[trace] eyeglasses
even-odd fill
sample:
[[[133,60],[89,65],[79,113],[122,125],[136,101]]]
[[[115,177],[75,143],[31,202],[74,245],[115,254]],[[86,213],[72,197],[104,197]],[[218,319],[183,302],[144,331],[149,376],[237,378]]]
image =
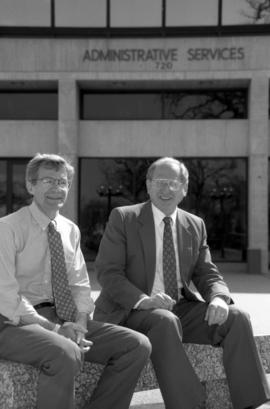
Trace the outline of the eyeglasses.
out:
[[[70,187],[69,186],[70,184],[68,180],[63,178],[44,177],[42,178],[33,179],[32,182],[39,181],[43,184],[43,186],[48,188],[51,187],[55,186],[59,186],[62,188]]]
[[[169,187],[172,191],[178,191],[183,183],[177,180],[171,179],[152,179],[152,182],[156,189],[161,189],[165,187]]]

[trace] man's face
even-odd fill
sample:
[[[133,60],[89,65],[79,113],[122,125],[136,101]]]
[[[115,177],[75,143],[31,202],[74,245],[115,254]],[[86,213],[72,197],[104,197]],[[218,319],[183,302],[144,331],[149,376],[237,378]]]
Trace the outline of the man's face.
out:
[[[187,192],[187,183],[182,184],[180,181],[180,170],[178,166],[174,163],[167,162],[157,166],[155,170],[153,175],[152,180],[147,180],[147,191],[153,204],[166,215],[172,214]]]
[[[68,182],[67,173],[65,168],[61,168],[57,171],[54,169],[44,167],[40,167],[36,181],[32,182],[27,181],[27,186],[29,193],[33,195],[33,199],[39,208],[46,214],[51,218],[54,218],[57,212],[64,204],[66,200],[68,193],[69,187]]]

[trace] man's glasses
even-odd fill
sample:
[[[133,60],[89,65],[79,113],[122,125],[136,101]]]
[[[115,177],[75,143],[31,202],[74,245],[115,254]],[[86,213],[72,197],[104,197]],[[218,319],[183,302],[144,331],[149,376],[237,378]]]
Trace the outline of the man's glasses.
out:
[[[167,187],[173,191],[178,191],[183,183],[177,180],[171,179],[152,179],[151,181],[155,188],[160,189]]]
[[[43,186],[48,188],[51,187],[56,186],[60,186],[61,188],[65,188],[69,187],[70,184],[68,180],[63,178],[44,177],[42,178],[33,179],[32,182],[38,181],[42,183]]]

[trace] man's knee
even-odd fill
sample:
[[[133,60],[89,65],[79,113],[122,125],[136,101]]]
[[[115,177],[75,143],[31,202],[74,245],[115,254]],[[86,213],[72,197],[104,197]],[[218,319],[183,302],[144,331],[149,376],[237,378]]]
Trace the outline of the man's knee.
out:
[[[146,361],[149,357],[151,354],[152,347],[150,342],[147,336],[142,333],[139,332],[131,329],[126,328],[126,331],[128,331],[128,337],[125,338],[125,348],[128,353],[132,356],[131,359],[137,359],[142,361]]]
[[[142,359],[146,361],[150,356],[151,355],[152,347],[151,343],[148,337],[141,333],[137,332],[136,336],[137,342],[137,352],[139,357],[140,355],[141,359]]]
[[[173,334],[177,334],[182,340],[183,333],[181,324],[180,320],[173,312],[163,309],[157,309],[153,311],[152,316],[152,330],[157,331],[161,337],[171,336]]]
[[[229,318],[231,322],[231,325],[235,325],[241,329],[241,330],[246,328],[248,329],[252,328],[251,327],[250,315],[245,311],[236,307],[237,306],[231,305],[233,306],[230,306]]]
[[[82,362],[82,354],[78,346],[72,341],[63,337],[62,336],[61,343],[52,344],[45,355],[42,364],[42,370],[48,375],[54,375],[60,372],[67,373],[67,370],[72,377],[80,370]]]

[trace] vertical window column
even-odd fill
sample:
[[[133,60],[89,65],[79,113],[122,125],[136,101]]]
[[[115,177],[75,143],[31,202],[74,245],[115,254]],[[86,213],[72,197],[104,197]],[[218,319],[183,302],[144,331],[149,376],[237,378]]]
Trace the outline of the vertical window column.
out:
[[[268,99],[269,85],[267,77],[258,75],[253,77],[250,84],[249,105],[249,185],[248,189],[249,193],[249,199],[248,222],[249,229],[248,258],[248,268],[250,273],[268,273],[268,224],[266,218],[268,214],[268,147],[269,129],[268,120]]]
[[[79,98],[77,84],[75,80],[60,80],[58,87],[58,150],[60,154],[65,156],[72,164],[75,168],[75,175],[69,194],[69,198],[64,208],[65,215],[75,221],[77,220],[77,208],[78,186],[78,148],[79,126]]]

